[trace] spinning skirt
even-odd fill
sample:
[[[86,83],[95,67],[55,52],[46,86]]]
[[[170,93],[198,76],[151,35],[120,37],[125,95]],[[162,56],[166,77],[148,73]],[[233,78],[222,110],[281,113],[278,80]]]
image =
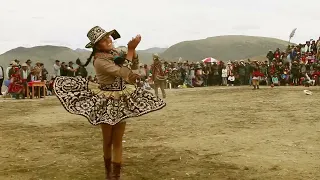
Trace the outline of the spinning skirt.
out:
[[[140,116],[147,113],[158,110],[166,106],[165,102],[150,92],[133,85],[127,85],[120,91],[108,91],[99,89],[99,84],[89,82],[86,78],[76,77],[67,77],[61,76],[55,78],[53,90],[63,106],[69,113],[74,114],[81,115],[87,118],[89,122],[93,125],[105,124],[114,125],[122,121],[127,118]]]

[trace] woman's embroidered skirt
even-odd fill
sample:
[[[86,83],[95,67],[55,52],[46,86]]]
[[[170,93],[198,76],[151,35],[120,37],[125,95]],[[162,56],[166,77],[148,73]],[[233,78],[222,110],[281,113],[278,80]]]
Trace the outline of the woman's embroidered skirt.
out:
[[[98,125],[104,123],[111,125],[114,125],[122,121],[127,118],[140,116],[147,113],[158,110],[166,106],[165,102],[150,92],[133,85],[126,85],[121,77],[117,77],[114,83],[109,85],[101,85],[89,82],[87,79],[79,77],[69,77],[61,76],[56,78],[54,84],[54,92],[66,110],[70,113],[85,116],[92,125]]]

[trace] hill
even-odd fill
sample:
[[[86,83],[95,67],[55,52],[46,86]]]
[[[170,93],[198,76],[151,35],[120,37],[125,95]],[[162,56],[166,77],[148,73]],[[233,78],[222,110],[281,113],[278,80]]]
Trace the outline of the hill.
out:
[[[12,60],[17,59],[21,61],[21,64],[25,62],[28,59],[32,60],[34,64],[38,61],[44,63],[49,73],[53,72],[52,66],[57,58],[62,62],[67,62],[72,61],[75,63],[76,58],[80,58],[84,63],[90,55],[91,51],[84,49],[79,49],[73,50],[67,47],[55,46],[48,45],[46,46],[38,46],[29,48],[21,47],[16,48],[8,51],[0,55],[0,64],[4,67],[8,66]],[[139,55],[141,63],[145,63],[150,64],[152,60],[152,53],[160,53],[167,49],[159,48],[151,48],[146,50],[138,50]],[[89,74],[93,71],[93,67],[91,63],[88,67]]]
[[[278,47],[283,50],[287,47],[288,43],[289,42],[273,38],[263,37],[248,36],[232,35],[229,36],[224,36],[210,37],[205,39],[190,41],[186,41],[178,43],[172,46],[162,53],[162,57],[169,60],[177,60],[180,56],[184,60],[199,61],[207,57],[213,57],[219,60],[223,60],[225,61],[229,60],[244,59],[255,57],[265,57],[269,49],[274,50]]]

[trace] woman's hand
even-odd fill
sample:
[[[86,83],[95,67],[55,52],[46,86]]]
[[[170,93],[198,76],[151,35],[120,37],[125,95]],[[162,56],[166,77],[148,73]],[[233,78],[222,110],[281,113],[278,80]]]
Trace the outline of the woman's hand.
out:
[[[139,35],[137,35],[137,36],[128,42],[128,50],[135,50],[138,45],[139,44],[141,40],[141,36]]]

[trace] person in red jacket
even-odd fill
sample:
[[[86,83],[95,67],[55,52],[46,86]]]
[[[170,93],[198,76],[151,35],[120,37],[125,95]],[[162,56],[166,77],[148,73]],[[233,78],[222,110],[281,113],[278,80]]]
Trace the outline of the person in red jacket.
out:
[[[252,74],[253,79],[252,77],[253,88],[254,86],[253,90],[258,89],[259,89],[259,85],[260,77],[264,77],[264,74],[260,72],[261,71],[257,68],[254,68],[254,70]]]

